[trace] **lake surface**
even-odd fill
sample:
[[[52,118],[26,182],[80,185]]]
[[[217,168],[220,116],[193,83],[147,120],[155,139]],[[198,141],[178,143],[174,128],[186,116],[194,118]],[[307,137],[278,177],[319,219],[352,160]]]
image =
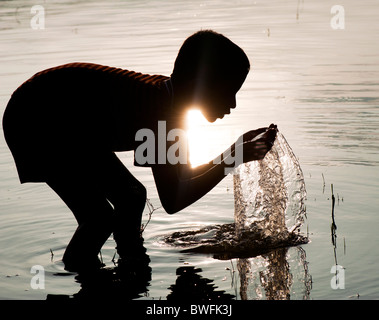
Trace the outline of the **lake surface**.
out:
[[[185,38],[200,29],[213,29],[226,35],[243,48],[251,60],[251,71],[237,97],[237,108],[229,115],[204,129],[210,132],[198,147],[209,151],[208,159],[222,152],[243,132],[276,123],[301,163],[308,194],[306,204],[308,217],[303,228],[309,234],[310,244],[275,251],[253,258],[221,260],[206,255],[182,253],[180,248],[162,242],[163,237],[176,231],[194,230],[208,225],[232,223],[234,214],[233,179],[230,174],[204,198],[172,217],[160,209],[154,212],[144,234],[146,248],[151,260],[152,278],[145,290],[136,299],[165,299],[175,291],[175,285],[183,270],[196,272],[199,282],[209,279],[216,287],[237,299],[379,299],[379,275],[375,264],[379,262],[379,86],[379,9],[377,1],[340,1],[339,13],[331,14],[332,2],[299,0],[255,1],[194,1],[34,1],[33,5],[41,4],[45,10],[44,29],[37,29],[43,21],[33,20],[30,1],[0,1],[0,110],[2,114],[12,92],[25,80],[42,69],[73,61],[93,62],[153,74],[170,75],[177,52]],[[46,299],[47,295],[73,295],[81,289],[74,275],[65,272],[61,260],[64,250],[76,227],[75,219],[59,198],[44,184],[30,184],[20,185],[14,163],[4,139],[0,134],[0,299]],[[160,203],[150,169],[133,167],[131,153],[118,153],[120,158],[148,190],[148,197],[155,208],[159,208]],[[41,265],[45,271],[45,289],[33,289],[31,267]],[[106,266],[112,266],[115,242],[109,238],[101,253]],[[332,218],[331,183],[336,201],[334,211],[336,230],[331,232]],[[335,285],[335,265],[344,266],[339,271],[339,287]],[[333,19],[344,10],[344,19]],[[150,211],[146,208],[144,218],[146,223]]]

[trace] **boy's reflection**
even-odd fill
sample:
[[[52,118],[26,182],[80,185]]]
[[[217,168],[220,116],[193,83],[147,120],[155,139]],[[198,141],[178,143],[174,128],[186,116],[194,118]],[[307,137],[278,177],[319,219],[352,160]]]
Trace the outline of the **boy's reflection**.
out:
[[[304,249],[300,246],[295,248],[297,252],[297,258],[288,261],[288,248],[280,248],[253,258],[238,258],[237,263],[237,268],[240,280],[240,300],[246,300],[264,298],[271,300],[290,300],[295,280],[293,274],[297,278],[301,277],[302,288],[300,290],[303,294],[302,299],[309,299],[312,282],[308,269]],[[128,300],[137,299],[147,294],[151,279],[151,269],[148,263],[136,273],[132,273],[120,265],[113,268],[106,268],[94,273],[80,274],[75,278],[81,285],[80,291],[72,296],[76,300]],[[238,299],[234,295],[227,293],[223,290],[218,290],[213,280],[201,276],[202,269],[190,265],[176,269],[177,280],[168,289],[172,291],[167,295],[167,300],[180,302],[187,301],[225,301]],[[71,298],[70,296],[58,295],[48,295],[47,300]],[[262,259],[262,268],[256,267]],[[292,266],[293,261],[296,265]]]
[[[185,267],[181,267],[177,269],[176,273],[178,276],[175,283],[169,287],[171,293],[167,296],[167,300],[172,301],[176,301],[181,302],[190,300],[191,301],[224,301],[233,300],[235,297],[229,294],[222,290],[216,290],[217,287],[213,284],[213,280],[211,280],[203,277],[198,273],[202,272],[202,269],[191,266],[187,266]]]
[[[148,263],[149,259],[146,259],[145,263],[136,271],[132,271],[127,266],[120,264],[112,268],[103,268],[92,272],[80,273],[75,277],[76,281],[81,285],[80,291],[72,296],[64,295],[58,295],[50,294],[47,296],[47,300],[59,300],[66,299],[98,301],[125,301],[139,298],[144,296],[148,291],[148,286],[150,285],[152,270]]]

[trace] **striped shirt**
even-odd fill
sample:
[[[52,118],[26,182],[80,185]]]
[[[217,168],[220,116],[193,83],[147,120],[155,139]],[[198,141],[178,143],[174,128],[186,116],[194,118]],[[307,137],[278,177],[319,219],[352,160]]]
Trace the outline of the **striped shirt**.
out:
[[[147,128],[156,132],[158,120],[167,120],[176,121],[175,116],[171,109],[171,98],[166,86],[168,77],[160,75],[149,75],[112,67],[88,63],[70,63],[39,72],[21,85],[13,94],[7,106],[3,119],[3,127],[6,140],[15,160],[21,182],[39,182],[46,181],[47,175],[69,158],[84,157],[90,152],[110,152],[135,150],[138,145],[134,138],[138,129]]]

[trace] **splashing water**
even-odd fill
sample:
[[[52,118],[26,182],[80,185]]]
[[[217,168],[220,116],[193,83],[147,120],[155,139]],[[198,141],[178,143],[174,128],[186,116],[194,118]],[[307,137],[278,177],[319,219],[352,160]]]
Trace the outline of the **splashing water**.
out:
[[[292,233],[299,230],[304,221],[306,192],[303,174],[299,162],[282,134],[278,132],[275,142],[272,148],[261,161],[253,161],[242,165],[237,168],[234,175],[235,221],[236,237],[241,237],[243,233],[251,228],[262,230],[264,237],[274,236],[283,239],[288,237],[288,233]]]
[[[215,258],[222,259],[229,259],[235,257],[251,257],[267,253],[274,249],[307,243],[308,239],[300,234],[300,229],[304,221],[306,192],[303,174],[299,162],[282,134],[278,132],[274,145],[263,160],[249,162],[238,167],[235,171],[233,176],[235,209],[235,223],[222,225],[208,226],[199,230],[176,232],[164,238],[165,243],[191,248],[183,250],[184,252],[213,253]]]

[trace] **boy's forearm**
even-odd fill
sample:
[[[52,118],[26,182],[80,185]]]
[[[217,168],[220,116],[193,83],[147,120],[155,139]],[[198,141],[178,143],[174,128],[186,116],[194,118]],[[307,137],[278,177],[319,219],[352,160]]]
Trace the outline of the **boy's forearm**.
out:
[[[234,146],[228,148],[224,153],[208,163],[200,165],[196,167],[191,167],[191,164],[179,164],[175,166],[168,165],[153,167],[153,172],[156,179],[156,183],[163,207],[170,214],[175,213],[181,210],[195,202],[201,198],[216,186],[227,174],[226,168],[231,168],[229,157],[233,157],[234,151]]]
[[[211,170],[216,170],[216,166],[218,171],[222,171],[219,181],[220,181],[226,176],[225,169],[232,167],[229,163],[235,163],[229,160],[230,158],[235,156],[235,143],[233,145],[211,161],[210,162],[193,167],[189,164],[184,166],[179,169],[180,173],[179,175],[180,179],[195,179],[207,173]]]
[[[225,169],[230,167],[225,160],[232,155],[230,154],[224,157],[221,156],[210,162],[194,168],[186,168],[182,171],[187,171],[186,173],[180,172],[176,195],[177,201],[182,208],[178,209],[177,211],[181,210],[195,202],[201,198],[215,187],[227,174]]]

